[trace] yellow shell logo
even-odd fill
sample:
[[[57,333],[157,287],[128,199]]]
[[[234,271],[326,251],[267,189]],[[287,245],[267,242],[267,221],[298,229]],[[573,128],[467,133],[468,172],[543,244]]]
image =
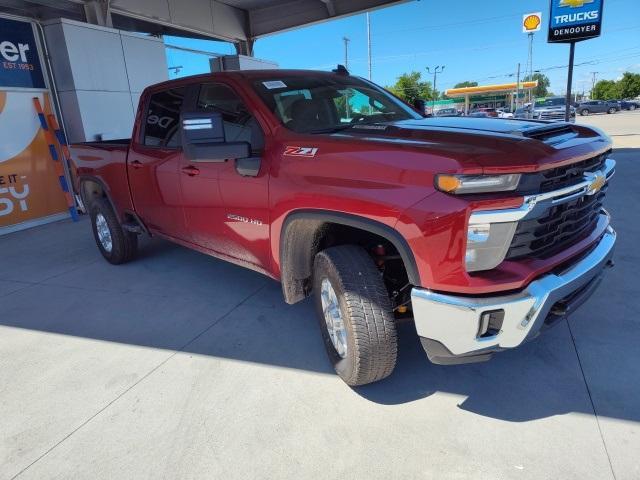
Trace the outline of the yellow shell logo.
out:
[[[535,30],[540,24],[540,20],[539,16],[535,15],[528,15],[524,20],[524,26],[526,30]]]

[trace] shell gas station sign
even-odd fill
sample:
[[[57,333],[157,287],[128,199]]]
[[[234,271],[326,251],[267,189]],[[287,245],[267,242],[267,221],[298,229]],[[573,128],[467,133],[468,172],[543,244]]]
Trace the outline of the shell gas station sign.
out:
[[[0,234],[24,228],[68,215],[66,200],[60,186],[46,137],[34,106],[34,98],[38,98],[46,115],[53,113],[51,100],[38,43],[31,22],[7,18],[0,18]]]
[[[530,13],[523,15],[522,23],[523,33],[533,33],[538,31],[541,29],[542,19],[542,12],[533,12],[535,13]]]

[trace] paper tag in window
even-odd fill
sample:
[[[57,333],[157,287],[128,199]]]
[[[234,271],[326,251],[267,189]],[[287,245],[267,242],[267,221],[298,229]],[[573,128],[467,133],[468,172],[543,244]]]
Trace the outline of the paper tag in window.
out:
[[[273,80],[275,81],[267,81],[263,82],[263,85],[268,89],[272,89],[285,88],[287,87],[285,83],[281,81],[277,80]]]

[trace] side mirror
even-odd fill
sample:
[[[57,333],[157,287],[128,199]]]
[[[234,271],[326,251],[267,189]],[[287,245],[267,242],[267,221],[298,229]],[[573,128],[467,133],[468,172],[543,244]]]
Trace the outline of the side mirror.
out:
[[[183,151],[188,160],[192,162],[224,162],[230,159],[238,159],[250,157],[251,149],[249,142],[226,142],[225,137],[223,120],[221,114],[216,112],[184,112],[181,117],[181,127]]]
[[[420,99],[415,99],[413,103],[414,108],[418,113],[424,117],[425,115],[426,117],[425,111],[425,107],[426,105],[424,100]]]

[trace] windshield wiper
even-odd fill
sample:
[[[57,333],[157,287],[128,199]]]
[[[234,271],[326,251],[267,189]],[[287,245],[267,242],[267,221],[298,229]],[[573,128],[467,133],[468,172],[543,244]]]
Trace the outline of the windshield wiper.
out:
[[[306,133],[314,134],[333,133],[337,133],[337,132],[352,128],[358,124],[349,124],[347,125],[340,125],[328,128],[312,130],[308,132],[303,132]]]

